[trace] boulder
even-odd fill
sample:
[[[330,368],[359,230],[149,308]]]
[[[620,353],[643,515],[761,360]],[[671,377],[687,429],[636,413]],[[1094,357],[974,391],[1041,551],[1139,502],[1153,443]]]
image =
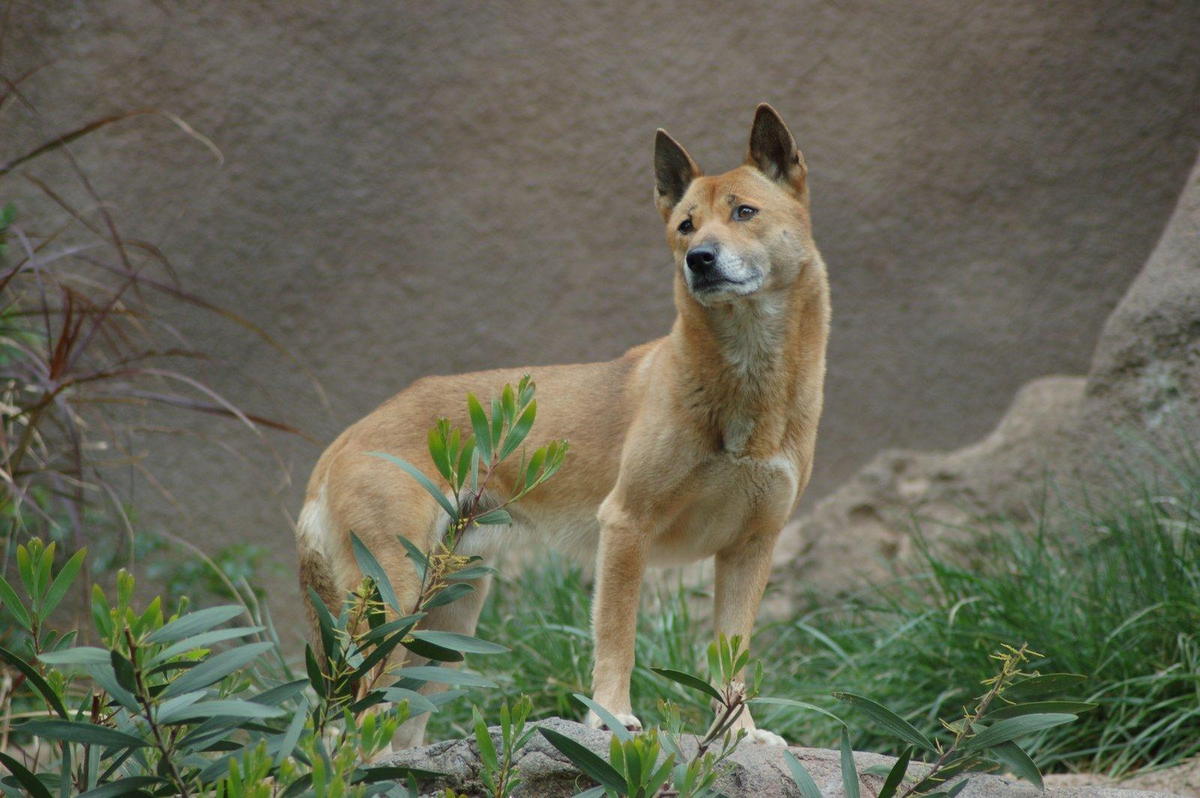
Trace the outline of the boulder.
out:
[[[1156,469],[1153,451],[1171,453],[1200,437],[1200,161],[1192,171],[1169,222],[1141,272],[1105,324],[1087,376],[1046,376],[1021,388],[999,425],[981,441],[954,452],[885,451],[786,530],[776,553],[776,579],[794,592],[802,588],[844,592],[864,579],[879,578],[911,551],[913,520],[920,520],[923,534],[932,539],[961,536],[963,523],[979,517],[1023,518],[1043,509],[1042,502],[1049,479],[1069,497],[1087,485],[1093,492],[1114,480],[1114,463],[1127,472],[1151,473]]]
[[[486,795],[479,777],[481,762],[476,744],[472,739],[448,741],[396,753],[377,764],[415,767],[443,773],[447,775],[423,786],[422,796],[441,796],[445,788],[470,796]],[[718,788],[731,798],[750,796],[757,798],[797,798],[801,794],[789,775],[781,747],[744,744],[731,756],[736,767],[718,783]],[[544,798],[567,798],[594,785],[537,732],[517,755],[516,763],[522,782],[514,795]],[[961,798],[1157,798],[1169,798],[1170,793],[1129,791],[1107,787],[1073,786],[1047,789],[1044,793],[1026,783],[992,775],[973,775]],[[843,795],[839,752],[830,750],[793,747],[789,749],[805,767],[826,798]],[[564,734],[607,760],[610,733],[558,718],[541,721],[538,725]],[[890,766],[895,759],[875,754],[855,753],[855,763],[859,772],[876,765]],[[863,798],[874,798],[883,782],[882,777],[863,775],[861,781]],[[499,728],[490,729],[494,742],[499,746]],[[694,739],[684,739],[685,750],[696,745]]]

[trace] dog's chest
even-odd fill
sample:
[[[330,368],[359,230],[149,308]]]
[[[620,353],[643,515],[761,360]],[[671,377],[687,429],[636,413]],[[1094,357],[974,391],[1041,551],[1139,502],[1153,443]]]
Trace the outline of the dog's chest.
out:
[[[782,524],[793,506],[798,488],[798,471],[792,460],[782,454],[762,459],[743,457],[730,453],[714,456],[693,474],[695,494],[669,526],[651,543],[650,560],[652,565],[673,565],[706,558],[737,542],[741,536],[760,525]]]

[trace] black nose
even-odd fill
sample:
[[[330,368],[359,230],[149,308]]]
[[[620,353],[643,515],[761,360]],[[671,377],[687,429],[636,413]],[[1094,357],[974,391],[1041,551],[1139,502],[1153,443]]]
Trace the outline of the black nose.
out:
[[[711,271],[716,262],[717,256],[717,250],[715,245],[709,244],[703,244],[695,247],[688,251],[686,258],[686,263],[689,269],[695,273],[700,274]]]

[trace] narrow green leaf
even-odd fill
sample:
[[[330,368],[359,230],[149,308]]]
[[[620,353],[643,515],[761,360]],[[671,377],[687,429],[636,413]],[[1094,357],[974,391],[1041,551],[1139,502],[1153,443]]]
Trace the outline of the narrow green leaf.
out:
[[[82,666],[98,664],[111,665],[110,650],[93,647],[80,646],[53,652],[45,652],[39,656],[39,660],[44,663],[59,666]]]
[[[633,736],[619,720],[610,712],[598,703],[580,693],[575,693],[574,697],[594,712],[616,738],[623,742],[632,740]]]
[[[528,435],[534,423],[536,416],[536,401],[532,401],[517,421],[513,425],[505,439],[501,453],[501,459],[505,458],[518,448]]]
[[[115,674],[118,684],[126,690],[132,693],[136,691],[134,667],[132,663],[122,655],[115,651],[110,651],[111,665]]]
[[[94,624],[102,639],[107,639],[111,634],[111,628],[112,622],[110,609],[102,588],[97,584],[93,586],[91,601],[91,611]]]
[[[19,671],[25,678],[62,718],[66,719],[69,716],[65,707],[58,696],[37,670],[14,653],[0,646],[0,656],[5,662]]]
[[[848,703],[861,711],[877,723],[901,738],[906,742],[928,751],[937,753],[937,748],[931,740],[908,722],[877,702],[862,696],[845,692],[834,692],[834,697]]]
[[[42,617],[48,616],[58,605],[72,586],[83,563],[86,556],[86,548],[78,551],[63,565],[48,592],[41,610]]]
[[[430,495],[434,497],[452,518],[457,518],[457,509],[454,504],[433,481],[418,468],[395,456],[380,452],[368,452],[372,456],[377,457],[392,463],[402,469],[417,481]]]
[[[412,778],[419,781],[425,781],[446,776],[445,773],[397,765],[359,766],[352,777],[351,784],[358,785],[387,784],[390,788],[395,782]]]
[[[434,644],[410,635],[403,639],[402,644],[405,648],[419,656],[431,661],[445,663],[456,663],[464,661],[464,655],[459,651]]]
[[[4,578],[0,575],[0,606],[5,607],[9,610],[25,630],[31,630],[31,620],[28,612],[12,587]]]
[[[287,759],[292,756],[301,735],[305,727],[308,710],[308,704],[307,700],[302,699],[280,743],[280,747],[275,756],[274,763],[277,768]]]
[[[137,701],[132,693],[121,686],[117,679],[110,660],[103,662],[84,665],[84,669],[95,683],[126,709],[131,712],[137,712],[139,708]]]
[[[307,679],[298,679],[290,682],[283,683],[255,695],[248,697],[248,700],[269,706],[279,706],[294,697],[301,694],[309,683]],[[307,701],[302,698],[301,703],[306,705]]]
[[[160,785],[169,784],[165,779],[151,776],[132,776],[113,781],[79,794],[77,798],[117,798],[128,795],[141,795],[154,794],[148,790]]]
[[[395,671],[395,676],[422,682],[431,682],[454,686],[481,687],[496,688],[495,683],[483,677],[473,673],[447,668],[432,666],[415,666],[402,668]]]
[[[456,472],[458,480],[455,486],[456,492],[460,490],[469,473],[475,452],[475,441],[473,437],[469,437],[464,443],[458,457]]]
[[[628,786],[624,778],[609,764],[586,747],[574,740],[550,729],[539,727],[539,732],[579,770],[605,787],[614,790],[623,795],[628,792]]]
[[[994,745],[988,753],[1008,766],[1014,775],[1031,783],[1039,790],[1044,790],[1044,785],[1041,773],[1037,766],[1024,750],[1016,742],[1010,741]]]
[[[514,390],[511,384],[506,384],[501,394],[501,403],[503,410],[503,416],[506,423],[510,426],[513,424],[517,409]]]
[[[30,771],[19,762],[6,754],[0,751],[0,762],[6,766],[20,784],[35,798],[53,798],[52,792]]]
[[[245,700],[223,699],[193,703],[159,715],[159,722],[165,725],[170,725],[188,721],[218,717],[256,719],[268,719],[282,716],[286,713],[282,708],[268,706]]]
[[[658,795],[660,788],[669,780],[676,758],[674,754],[669,754],[666,758],[662,766],[648,778],[645,785],[646,789],[646,794],[652,796]],[[653,762],[649,762],[648,765],[653,766]]]
[[[315,610],[324,656],[327,661],[336,662],[340,661],[342,652],[339,643],[339,639],[336,633],[336,623],[330,611],[318,593],[310,586],[308,590],[309,600]]]
[[[499,769],[499,763],[494,744],[487,725],[477,707],[473,706],[472,709],[474,734],[481,759],[488,771],[496,773]]]
[[[503,509],[494,509],[476,518],[475,523],[481,525],[513,525],[513,520],[508,512]]]
[[[434,428],[429,431],[428,442],[431,458],[439,472],[448,482],[453,476],[448,452],[445,441],[439,433],[438,429]]]
[[[374,580],[383,601],[399,615],[403,615],[403,611],[400,606],[389,577],[381,565],[368,548],[356,534],[351,532],[352,549],[358,565],[362,573]]]
[[[706,681],[698,677],[681,671],[664,668],[652,668],[650,670],[670,680],[705,694],[717,701],[723,701],[723,696],[719,691]]]
[[[795,756],[790,751],[784,750],[784,758],[793,780],[799,789],[802,798],[823,798],[822,794],[809,773]]]
[[[506,653],[511,650],[500,645],[470,636],[450,632],[417,630],[410,633],[412,637],[463,653],[478,654],[495,654]]]
[[[27,721],[16,728],[25,733],[50,739],[92,745],[113,746],[123,748],[132,748],[148,746],[147,742],[142,739],[118,730],[85,722],[74,722],[59,720],[45,720],[40,719]]]
[[[1021,736],[1078,720],[1075,715],[1062,713],[1046,713],[1026,715],[1002,720],[978,733],[967,742],[966,747],[972,749],[989,748],[1000,743],[1007,742]]]
[[[429,566],[428,555],[419,548],[412,542],[402,535],[396,535],[397,539],[406,550],[409,557],[413,562],[418,578],[423,581]]]
[[[988,720],[998,720],[1032,714],[1060,713],[1077,715],[1094,709],[1099,705],[1095,703],[1063,701],[1045,701],[1005,706],[987,713],[985,717]]]
[[[497,573],[497,569],[490,566],[480,565],[462,569],[451,574],[448,578],[454,580],[462,580],[464,581],[477,579]]]
[[[476,396],[472,393],[468,393],[467,403],[469,415],[476,442],[476,447],[485,462],[490,463],[492,458],[493,446],[490,426],[485,411]]]
[[[860,798],[860,782],[847,729],[842,728],[840,749],[843,786],[846,798]]]
[[[905,748],[902,754],[886,777],[877,798],[893,798],[902,783],[914,748],[910,746]]]
[[[539,447],[531,455],[527,465],[524,482],[526,490],[530,488],[535,484],[537,475],[546,461],[547,453],[547,447]]]
[[[451,603],[474,591],[473,585],[463,582],[450,583],[426,602],[424,607],[428,610]]]
[[[421,619],[427,614],[421,611],[412,615],[404,616],[385,623],[371,630],[362,636],[362,641],[373,645],[397,632],[407,633]]]
[[[31,560],[28,549],[24,546],[18,546],[17,555],[18,571],[27,596],[34,602],[37,595],[36,586],[36,580],[34,574]]]
[[[390,687],[382,691],[384,699],[388,702],[395,704],[407,701],[411,715],[437,711],[437,705],[425,696],[414,691],[396,687]]]
[[[305,650],[305,664],[310,683],[319,697],[323,700],[328,696],[326,681],[311,645],[306,645]]]
[[[501,400],[497,397],[492,399],[491,406],[491,435],[492,447],[494,451],[500,449],[504,422],[504,418]]]
[[[206,687],[217,682],[248,664],[258,657],[274,648],[274,644],[270,642],[259,642],[245,645],[213,656],[179,676],[160,693],[160,698],[164,699]]]
[[[222,605],[189,613],[166,624],[148,636],[146,640],[150,643],[167,643],[205,632],[243,613],[244,609],[238,605]]]
[[[199,649],[207,648],[216,643],[239,638],[264,631],[265,627],[257,626],[253,627],[242,627],[219,629],[203,633],[175,642],[158,653],[147,662],[147,667],[152,667],[173,657]]]
[[[374,648],[366,655],[356,668],[351,678],[355,680],[365,677],[375,666],[389,656],[394,649],[406,639],[411,625],[407,623],[400,626],[401,630],[381,641],[375,644]],[[430,653],[438,654],[436,650]]]

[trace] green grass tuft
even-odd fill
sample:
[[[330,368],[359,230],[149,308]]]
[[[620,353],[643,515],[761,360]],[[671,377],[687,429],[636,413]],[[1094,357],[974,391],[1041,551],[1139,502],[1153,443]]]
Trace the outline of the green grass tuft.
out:
[[[1200,478],[1188,479],[1169,491],[1131,490],[1105,507],[1071,514],[1050,526],[980,530],[977,544],[955,555],[923,549],[920,564],[905,576],[834,605],[814,605],[792,619],[762,625],[752,650],[767,668],[763,694],[807,701],[835,711],[851,723],[856,748],[899,754],[897,741],[830,697],[835,690],[859,693],[881,702],[928,732],[938,729],[937,718],[957,718],[995,668],[987,656],[1004,644],[1027,644],[1046,658],[1037,664],[1041,672],[1076,672],[1090,678],[1072,698],[1101,705],[1072,724],[1051,729],[1030,740],[1028,749],[1042,767],[1052,770],[1084,770],[1118,775],[1136,769],[1173,764],[1200,752]],[[479,635],[513,647],[511,655],[473,659],[471,665],[500,683],[504,689],[474,696],[490,717],[506,695],[529,694],[537,716],[583,717],[571,694],[588,691],[590,667],[589,588],[577,567],[548,561],[499,586],[482,617]],[[689,597],[681,588],[650,599],[642,613],[633,686],[634,711],[653,720],[659,698],[672,698],[693,720],[707,719],[708,709],[697,698],[649,672],[650,665],[693,670],[701,661],[710,632],[689,610]],[[839,726],[816,713],[773,707],[757,711],[759,723],[799,744],[830,747],[837,743]],[[470,722],[468,710],[447,706],[431,723],[432,737],[465,734]]]

